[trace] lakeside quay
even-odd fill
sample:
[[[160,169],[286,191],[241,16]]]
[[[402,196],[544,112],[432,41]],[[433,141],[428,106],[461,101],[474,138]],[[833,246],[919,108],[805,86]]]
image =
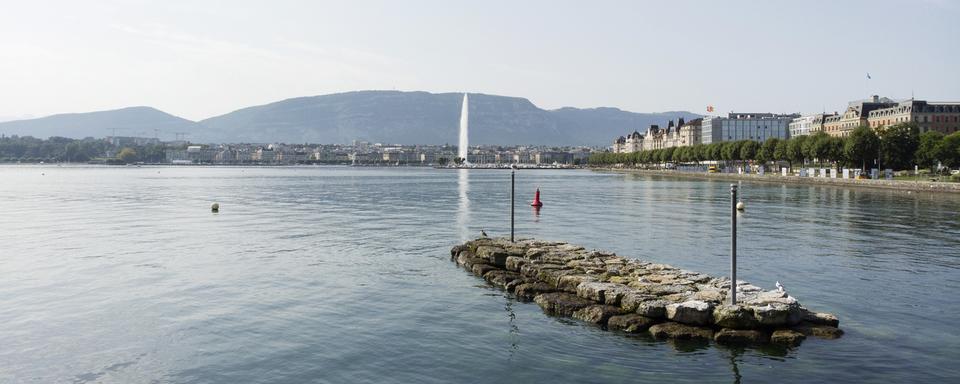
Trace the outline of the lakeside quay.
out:
[[[603,167],[589,168],[598,172],[609,172],[628,173],[685,178],[742,181],[749,181],[784,184],[797,184],[854,187],[882,189],[912,192],[960,193],[960,183],[949,182],[890,180],[851,179],[816,177],[784,176],[777,174],[769,173],[764,175],[750,174],[691,172],[672,170],[654,170],[627,168]]]

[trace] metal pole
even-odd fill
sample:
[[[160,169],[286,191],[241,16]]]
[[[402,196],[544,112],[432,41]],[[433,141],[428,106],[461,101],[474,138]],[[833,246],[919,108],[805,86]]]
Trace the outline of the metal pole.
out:
[[[737,228],[737,211],[736,207],[737,203],[737,184],[730,184],[731,202],[731,305],[736,305],[737,301],[736,297],[737,279]]]
[[[515,205],[515,167],[511,167],[511,211],[510,209],[511,214],[511,233],[510,238],[511,242],[514,242],[514,227]]]

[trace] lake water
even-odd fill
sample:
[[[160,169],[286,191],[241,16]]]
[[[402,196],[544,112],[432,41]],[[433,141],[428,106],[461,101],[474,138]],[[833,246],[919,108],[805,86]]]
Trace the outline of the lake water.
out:
[[[275,168],[0,166],[0,383],[231,383],[316,382],[320,383],[685,382],[947,382],[960,380],[960,233],[958,196],[828,187],[742,183],[741,190],[747,209],[740,219],[739,277],[770,290],[777,279],[808,308],[837,314],[846,333],[840,340],[809,339],[796,350],[721,347],[714,344],[683,344],[617,334],[571,320],[548,317],[535,304],[517,302],[449,261],[449,247],[484,230],[493,235],[509,234],[509,171],[486,170],[372,169],[340,167],[297,167]],[[565,241],[717,275],[728,274],[729,183],[578,171],[519,171],[518,176],[517,234]],[[525,203],[540,185],[545,206],[538,216]],[[222,205],[219,215],[208,210],[214,200]]]

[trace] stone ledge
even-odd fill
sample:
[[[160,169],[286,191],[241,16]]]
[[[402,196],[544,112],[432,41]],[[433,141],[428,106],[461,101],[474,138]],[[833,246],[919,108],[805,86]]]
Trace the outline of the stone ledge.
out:
[[[684,270],[668,265],[621,257],[609,252],[589,250],[568,243],[524,239],[514,242],[504,238],[479,238],[451,248],[451,260],[496,286],[511,292],[520,300],[533,300],[549,315],[569,317],[628,333],[648,332],[656,338],[713,340],[718,343],[799,345],[808,335],[828,340],[842,337],[837,316],[806,310],[797,299],[784,292],[775,290],[767,291],[743,281],[736,281],[738,305],[730,305],[727,298],[731,285],[731,280]]]

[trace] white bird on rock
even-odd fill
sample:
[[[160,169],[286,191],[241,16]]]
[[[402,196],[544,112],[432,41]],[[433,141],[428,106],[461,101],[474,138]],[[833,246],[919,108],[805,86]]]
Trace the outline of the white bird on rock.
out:
[[[777,288],[778,292],[785,292],[785,289],[783,285],[778,281],[776,281],[775,285]]]
[[[484,237],[488,237],[487,233],[485,231],[481,229],[481,236]]]

